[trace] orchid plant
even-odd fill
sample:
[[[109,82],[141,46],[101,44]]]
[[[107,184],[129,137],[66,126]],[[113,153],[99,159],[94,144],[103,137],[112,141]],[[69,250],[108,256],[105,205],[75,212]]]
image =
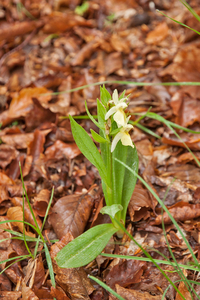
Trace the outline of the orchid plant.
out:
[[[128,205],[136,183],[137,178],[134,174],[138,172],[138,157],[136,149],[131,139],[130,132],[134,127],[129,123],[130,116],[126,114],[125,110],[128,106],[128,97],[125,97],[125,90],[119,98],[117,90],[114,90],[112,97],[103,85],[100,89],[100,95],[101,101],[97,98],[97,117],[98,121],[96,121],[89,111],[86,104],[86,110],[89,117],[99,129],[99,134],[91,129],[91,134],[94,140],[100,144],[100,152],[87,132],[70,116],[70,120],[73,137],[77,145],[86,158],[97,168],[101,177],[103,190],[105,198],[106,206],[101,209],[101,214],[107,214],[110,216],[112,223],[106,224],[98,225],[88,230],[65,246],[57,255],[56,260],[60,267],[69,268],[79,267],[87,264],[97,257],[105,247],[112,235],[116,233],[119,238],[123,237],[123,233],[120,224],[124,226],[125,222]],[[130,170],[121,164],[119,161],[128,166]]]

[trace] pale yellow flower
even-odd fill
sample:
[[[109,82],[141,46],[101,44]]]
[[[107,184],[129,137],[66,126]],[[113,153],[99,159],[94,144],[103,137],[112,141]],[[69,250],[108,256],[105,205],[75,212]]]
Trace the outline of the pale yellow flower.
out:
[[[118,142],[121,140],[122,144],[122,145],[127,146],[132,146],[130,147],[134,148],[134,146],[131,139],[129,132],[133,127],[132,125],[126,123],[120,130],[116,135],[113,140],[111,146],[111,152],[113,152]]]
[[[127,105],[124,101],[128,100],[126,99],[128,98],[123,98],[119,100],[118,95],[118,93],[116,89],[115,89],[112,96],[113,98],[114,99],[108,102],[113,103],[116,105],[109,109],[105,116],[105,120],[106,120],[111,116],[113,115],[113,119],[114,119],[118,126],[119,127],[124,125],[126,121],[126,116],[123,109],[127,107]]]

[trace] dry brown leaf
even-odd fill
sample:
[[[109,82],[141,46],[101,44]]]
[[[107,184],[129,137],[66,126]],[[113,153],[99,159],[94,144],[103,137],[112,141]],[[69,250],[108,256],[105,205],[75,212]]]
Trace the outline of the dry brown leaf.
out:
[[[0,291],[0,297],[5,300],[19,300],[21,296],[22,293],[19,291]]]
[[[39,95],[44,94],[50,92],[45,88],[41,87],[43,88],[30,88],[22,89],[19,94],[19,95],[13,98],[10,104],[7,117],[7,121],[5,118],[2,122],[1,120],[3,126],[7,125],[10,121],[11,119],[13,120],[18,119],[18,118],[23,116],[24,117],[32,110],[33,106],[32,98],[34,97],[40,99],[40,96],[43,103],[44,102],[48,102],[51,98],[52,97],[48,95],[46,96],[41,96]]]
[[[94,198],[87,194],[83,195],[72,195],[64,197],[58,200],[52,209],[52,213],[49,218],[49,222],[51,223],[58,238],[62,238],[66,233],[70,232],[74,238],[78,236],[83,232],[89,218],[93,204]]]
[[[68,159],[68,158],[72,159],[79,155],[81,152],[75,143],[67,143],[67,144],[58,140],[52,145],[53,146],[48,147],[46,151],[45,150],[46,159],[48,159],[48,160],[52,158],[60,159],[61,158],[64,156]]]
[[[13,264],[8,268],[4,271],[4,272],[9,279],[15,284],[21,280],[21,278],[23,275],[20,263],[18,262],[17,262]],[[1,261],[8,260],[6,259],[15,258],[15,256],[17,261],[17,254],[13,249],[12,244],[10,244],[5,251],[0,248],[0,253]],[[5,263],[1,263],[1,266],[2,270],[8,266],[9,266],[9,263],[10,262],[3,262]],[[13,260],[12,263],[14,262]]]
[[[8,278],[3,272],[1,275],[0,273],[0,289],[1,293],[3,291],[11,291],[12,286],[11,283],[11,282]],[[1,298],[1,294],[0,296]]]
[[[43,25],[43,21],[42,20],[32,21],[28,20],[30,21],[19,22],[9,23],[4,24],[4,26],[1,26],[1,30],[0,41],[6,40],[10,40],[17,36],[23,35],[32,31],[36,28],[40,27]]]
[[[33,202],[33,206],[39,216],[44,217],[47,209],[50,198],[50,191],[46,189],[44,189],[40,191],[38,195],[34,197]],[[51,212],[51,207],[49,212],[50,214]]]
[[[88,59],[99,45],[99,44],[98,40],[94,39],[96,40],[93,40],[84,46],[77,54],[74,58],[71,63],[73,67],[74,66],[80,65],[87,59]]]
[[[18,206],[14,207],[12,207],[8,209],[7,214],[8,219],[11,220],[18,220],[23,221],[23,214],[22,207]],[[17,227],[18,227],[21,232],[23,233],[23,229],[24,227],[23,223],[19,222],[13,222],[12,224]],[[35,233],[34,235],[32,232],[25,230],[25,234],[28,236],[33,237],[35,237]]]
[[[143,188],[141,184],[136,184],[135,188],[132,195],[131,199],[129,203],[128,210],[132,221],[134,221],[134,217],[135,211],[139,211],[142,207],[153,208],[154,208],[154,204],[152,203],[152,199],[151,199],[147,190]],[[137,221],[139,220],[137,217]]]
[[[63,13],[56,11],[55,10],[52,14],[46,17],[46,23],[43,29],[43,32],[50,34],[54,33],[58,33],[66,31],[66,30],[79,25],[80,26],[91,26],[92,23],[89,19],[88,21],[81,17],[77,15],[69,13]]]
[[[9,224],[7,223],[2,223],[4,224],[0,224],[0,238],[1,242],[0,243],[0,248],[4,250],[6,250],[10,244],[11,242],[11,235],[10,233],[5,231],[5,229],[10,229]],[[0,222],[2,222],[7,220],[6,217],[0,216]],[[4,239],[8,239],[4,241],[2,241]]]
[[[108,285],[112,288],[114,288],[116,284],[119,284],[125,287],[129,285],[134,283],[138,283],[141,281],[141,277],[143,273],[146,268],[146,262],[137,261],[131,260],[126,260],[123,262],[121,262],[113,267],[105,277],[106,283]]]
[[[0,167],[4,169],[6,166],[10,164],[12,160],[14,160],[17,156],[19,152],[13,147],[8,145],[2,144],[0,146]]]
[[[29,286],[28,288],[24,282],[23,280],[22,282],[22,300],[39,300],[39,299],[31,289]]]
[[[24,209],[25,221],[26,221],[33,225],[34,227],[35,225],[35,224],[34,220],[30,211],[30,209],[27,202],[25,201],[24,205]],[[23,206],[23,198],[17,197],[13,197],[11,200],[12,203],[14,207],[18,206],[22,208]],[[33,208],[32,209],[34,214],[39,227],[40,229],[42,226],[42,222],[40,218],[38,216],[36,210],[35,212]]]
[[[167,22],[163,22],[163,23],[158,24],[154,30],[148,33],[146,40],[146,43],[149,44],[153,44],[157,45],[158,44],[167,37],[169,33],[169,29],[166,23]]]
[[[169,211],[174,218],[177,222],[182,221],[184,221],[196,218],[200,216],[200,204],[190,204],[182,201],[177,203],[171,207],[168,208]],[[162,219],[163,219],[165,224],[169,224],[172,222],[170,218],[166,212],[165,212],[161,215],[157,215],[155,219],[156,220],[151,221],[150,225],[159,225],[162,223]]]
[[[141,292],[136,290],[130,289],[126,289],[117,284],[116,285],[116,292],[122,297],[126,300],[163,300],[161,299],[165,300],[167,298],[162,298],[162,295],[160,295],[154,296],[147,292]]]
[[[51,289],[51,295],[57,299],[55,300],[70,300],[69,296],[68,298],[67,295],[62,291],[64,290],[58,289],[57,289],[52,286]]]

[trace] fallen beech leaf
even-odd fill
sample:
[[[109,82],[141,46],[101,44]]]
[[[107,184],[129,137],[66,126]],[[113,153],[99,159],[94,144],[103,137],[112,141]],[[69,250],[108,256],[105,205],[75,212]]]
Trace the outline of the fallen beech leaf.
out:
[[[57,10],[50,15],[46,17],[45,21],[45,25],[43,29],[43,32],[50,34],[54,33],[58,33],[63,32],[70,28],[77,26],[91,26],[92,24],[93,23],[89,20],[86,20],[83,18],[74,14],[58,12]]]
[[[37,88],[28,88],[22,89],[18,95],[12,99],[9,108],[7,115],[7,118],[5,118],[1,121],[3,126],[7,125],[11,121],[23,116],[24,118],[33,108],[33,106],[32,97],[40,99],[40,96],[43,103],[44,102],[48,102],[51,98],[52,97],[48,95],[46,96],[42,95],[42,96],[39,95],[44,94],[50,92],[45,88],[41,87]]]
[[[8,22],[2,26],[1,25],[1,30],[0,41],[6,40],[10,40],[14,38],[15,37],[23,35],[32,31],[36,28],[40,27],[43,25],[43,21],[42,20],[30,21],[29,19],[29,21],[9,23]]]
[[[37,256],[34,260],[30,259],[27,266],[24,269],[24,271],[26,275],[24,279],[24,282],[27,284],[29,281],[29,286],[30,288],[35,287],[38,289],[41,287],[45,279],[45,275],[44,264],[43,264],[41,255],[40,254],[38,258]]]
[[[12,160],[14,160],[17,156],[19,152],[13,147],[8,145],[2,144],[0,146],[0,167],[4,169],[6,166],[10,164]]]
[[[22,293],[18,291],[0,291],[0,297],[5,300],[19,300],[21,296]]]
[[[152,44],[156,45],[158,44],[167,37],[169,33],[169,29],[166,23],[167,22],[163,22],[163,23],[158,24],[154,30],[148,33],[146,40],[147,45],[148,44]]]
[[[42,102],[42,106],[39,100],[36,97],[32,98],[32,99],[33,106],[31,110],[26,114],[25,119],[26,127],[29,131],[41,126],[41,124],[46,122],[50,122],[54,123],[56,118],[56,115],[50,111],[46,102]]]
[[[50,147],[49,146],[45,152],[46,158],[49,159],[53,158],[58,159],[62,158],[64,156],[67,158],[73,159],[74,158],[80,154],[81,152],[75,143],[67,143],[67,144],[58,140],[51,146]]]
[[[91,56],[94,51],[95,53],[95,49],[99,46],[99,44],[98,40],[92,40],[92,41],[85,45],[77,54],[71,63],[73,67],[74,66],[81,65],[85,60]]]
[[[200,170],[199,168],[195,166],[190,164],[183,165],[181,164],[182,165],[175,164],[177,165],[172,165],[168,167],[167,172],[162,174],[163,177],[170,176],[172,176],[183,181],[196,183],[200,181]]]
[[[35,226],[35,222],[34,221],[27,202],[26,203],[26,199],[24,205],[24,209],[25,221],[26,221],[33,225],[34,226]],[[17,207],[17,206],[22,208],[23,204],[23,198],[17,197],[13,197],[11,200],[11,201],[13,205],[13,206]],[[40,228],[42,227],[42,223],[41,219],[38,216],[36,210],[35,212],[33,208],[32,209],[34,214],[39,227]]]
[[[22,283],[22,299],[25,300],[39,300],[39,299],[31,289],[29,286],[28,288],[23,280]]]
[[[154,204],[152,202],[151,198],[150,198],[147,190],[143,188],[141,184],[136,184],[135,188],[132,195],[131,199],[129,203],[128,210],[132,221],[134,221],[134,217],[135,211],[139,211],[142,207],[154,208]],[[138,219],[137,220],[138,222]]]
[[[3,272],[1,275],[0,273],[0,290],[1,288],[0,295],[1,298],[1,292],[4,291],[11,291],[12,286],[11,283],[11,282],[8,278]]]
[[[7,175],[2,172],[0,172],[0,183],[3,185],[13,185],[14,183],[14,181],[7,176]]]
[[[125,287],[129,285],[134,283],[138,283],[141,281],[141,277],[143,273],[146,268],[146,262],[130,260],[126,260],[123,262],[121,262],[113,267],[105,277],[106,283],[108,285],[112,288],[114,289],[115,285],[115,284],[119,284]]]
[[[190,293],[185,285],[185,284],[184,282],[180,282],[178,288],[181,293],[185,298],[185,299],[190,300],[194,299],[192,298]],[[181,300],[183,299],[177,292],[176,297],[176,299],[174,300]]]
[[[57,299],[55,300],[70,300],[69,296],[68,298],[67,295],[62,291],[64,290],[58,289],[57,289],[52,286],[51,289],[51,295]]]
[[[10,134],[2,136],[1,138],[4,143],[14,147],[14,148],[21,149],[26,149],[31,142],[33,141],[34,137],[34,133],[22,133],[20,134]]]
[[[88,194],[83,195],[70,195],[62,198],[57,201],[52,210],[52,214],[49,217],[49,222],[51,223],[54,230],[58,238],[62,238],[68,231],[72,234],[74,238],[79,236],[83,232],[87,222],[90,215],[93,204],[94,198]]]
[[[16,207],[12,207],[8,209],[7,214],[8,219],[11,220],[18,220],[23,221],[23,212],[21,207],[17,206]],[[13,225],[18,227],[21,232],[23,233],[23,223],[19,222],[13,222]],[[25,233],[27,236],[34,237],[35,237],[35,234],[34,234],[30,232],[27,232],[25,229]]]
[[[182,201],[177,203],[168,209],[171,214],[177,222],[182,221],[184,221],[196,218],[200,216],[200,204],[190,204]],[[162,217],[163,219],[165,224],[170,224],[171,222],[171,220],[166,212],[165,211],[162,215],[158,215],[155,219],[155,220],[150,222],[151,225],[160,225],[162,222]]]
[[[0,240],[6,239],[8,240],[2,241],[1,240],[0,247],[0,248],[6,250],[10,244],[11,242],[11,234],[9,232],[3,231],[6,229],[10,229],[9,225],[7,224],[9,223],[2,223],[4,224],[0,224]],[[6,217],[0,216],[0,222],[8,220],[6,218]]]
[[[107,75],[106,76],[113,73],[118,70],[122,68],[123,64],[122,63],[122,57],[121,53],[117,52],[113,52],[115,53],[112,53],[107,56],[106,56],[104,64],[105,66],[105,70],[103,75]]]
[[[126,300],[163,300],[167,299],[164,297],[163,299],[162,295],[160,295],[154,296],[147,292],[141,292],[136,290],[130,289],[126,289],[117,284],[116,285],[116,292],[122,297]]]
[[[10,267],[8,268],[4,271],[4,272],[11,281],[15,284],[21,280],[22,274],[22,270],[19,262],[17,262],[13,264],[9,266],[9,263],[3,262],[5,263],[1,263],[1,268],[2,270],[8,266]],[[17,259],[17,253],[13,250],[12,245],[11,243],[6,250],[2,250],[0,247],[0,252],[1,262],[10,258],[12,258],[16,257],[16,261]]]
[[[44,189],[40,191],[38,195],[34,197],[33,202],[33,206],[39,216],[44,217],[46,212],[47,208],[50,198],[50,191],[46,189]],[[49,213],[50,214],[52,210],[51,211],[51,207]]]

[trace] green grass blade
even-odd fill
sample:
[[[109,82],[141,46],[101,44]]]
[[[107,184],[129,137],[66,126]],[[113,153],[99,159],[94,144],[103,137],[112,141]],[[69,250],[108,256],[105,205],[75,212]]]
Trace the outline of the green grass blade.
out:
[[[188,10],[191,14],[192,12],[192,14],[200,23],[200,17],[193,9],[187,2],[183,0],[179,0]]]
[[[183,26],[193,31],[199,35],[200,35],[200,32],[190,27],[185,24],[178,21],[168,16],[159,10],[157,10],[158,12],[166,17],[176,23],[178,23],[178,24]]]
[[[137,127],[148,134],[153,136],[158,139],[160,139],[162,138],[151,130],[147,128],[139,123],[135,124],[134,123],[133,121],[129,121],[130,125],[131,123],[132,125]]]
[[[47,246],[45,242],[44,244],[45,255],[46,257],[48,267],[51,280],[52,285],[55,289],[56,286],[54,273],[53,268],[51,257]]]
[[[44,240],[39,227],[35,216],[29,200],[26,190],[24,182],[23,177],[21,166],[21,163],[19,162],[20,171],[22,183],[23,188],[27,201],[29,208],[35,224],[37,229],[40,233],[40,235],[44,243]]]
[[[124,255],[110,254],[106,253],[101,253],[102,256],[116,258],[129,259],[141,261],[152,262],[151,258],[145,257],[130,256]],[[176,267],[176,263],[170,261],[164,260],[154,259],[154,261],[158,264],[170,265],[174,267]],[[199,272],[199,268],[188,265],[179,264],[179,267],[187,270],[191,270],[194,271]],[[161,254],[160,252],[156,250],[159,254]],[[155,252],[155,249],[151,249],[154,250]]]
[[[88,275],[89,278],[94,281],[101,286],[106,290],[109,292],[118,299],[121,300],[125,300],[124,298],[119,295],[112,289],[107,285],[100,280],[94,277],[95,276]]]
[[[42,231],[44,227],[48,214],[53,200],[54,190],[54,186],[52,189],[51,195],[47,208],[47,210],[46,210],[43,222],[41,230]]]
[[[20,220],[4,220],[6,221],[2,221],[1,220],[0,225],[6,223],[18,222],[23,223],[33,228],[35,232],[36,231],[40,236],[40,231],[38,231],[38,229],[36,227],[29,223],[25,221],[24,222]]]
[[[25,222],[25,217],[24,202],[24,190],[23,192],[23,196],[22,194],[23,198],[22,206],[23,216],[23,238],[25,246],[28,252],[32,258],[33,259],[35,259],[35,257],[31,252],[29,248],[26,240],[25,229],[25,225],[24,220]]]
[[[103,130],[104,130],[104,127],[100,125],[90,113],[87,106],[87,102],[85,100],[85,105],[86,111],[91,121],[99,128]]]
[[[139,87],[146,86],[200,86],[200,82],[137,82],[129,81],[111,80],[107,80],[109,81],[104,81],[93,83],[68,90],[60,92],[48,93],[40,94],[43,95],[57,95],[69,93],[81,90],[87,88],[100,85],[106,84],[110,85],[113,84],[126,85],[141,86]]]
[[[14,239],[16,239],[14,238],[22,240],[24,239],[23,234],[19,233],[19,232],[8,229],[4,229],[4,231],[11,233],[11,234],[17,236],[15,237],[10,237]],[[27,236],[26,234],[25,236],[26,240],[30,242],[36,242],[37,240],[37,238]]]

